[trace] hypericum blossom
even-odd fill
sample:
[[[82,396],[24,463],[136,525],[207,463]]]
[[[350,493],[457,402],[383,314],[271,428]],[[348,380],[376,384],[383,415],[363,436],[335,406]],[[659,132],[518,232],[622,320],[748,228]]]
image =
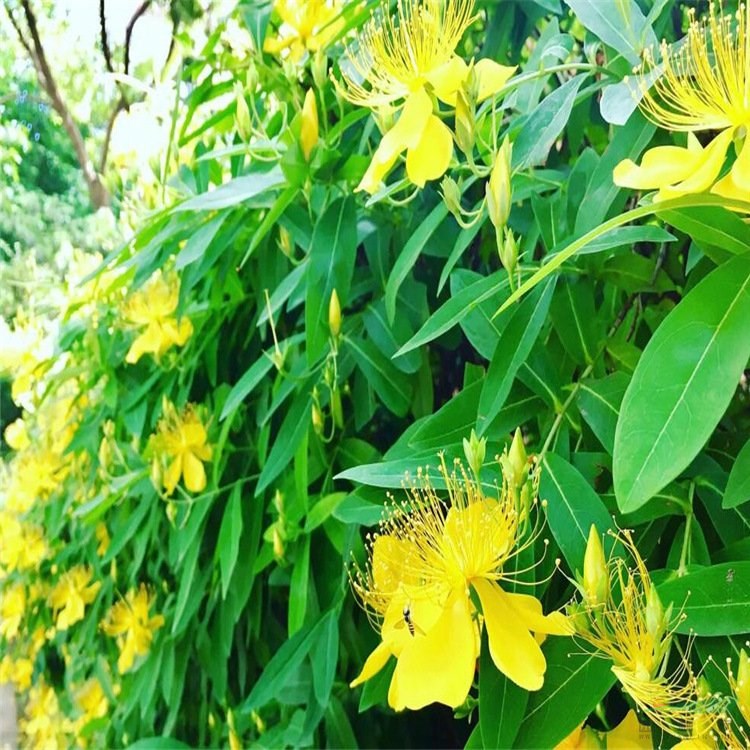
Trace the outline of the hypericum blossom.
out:
[[[628,159],[617,165],[613,174],[616,185],[638,189],[658,189],[657,200],[710,191],[727,198],[748,201],[750,194],[750,137],[746,137],[750,122],[750,5],[741,5],[736,14],[720,14],[712,2],[708,19],[701,23],[692,16],[686,41],[678,45],[662,44],[661,53],[663,72],[643,95],[642,108],[646,116],[662,127],[688,133],[687,147],[661,146],[645,152],[640,167]],[[704,149],[692,134],[701,131],[721,131]],[[719,179],[729,149],[733,142],[737,153],[735,161],[729,172]],[[647,60],[647,68],[655,65],[654,60]]]
[[[75,700],[77,707],[81,710],[82,714],[78,721],[81,727],[96,719],[106,717],[108,709],[108,700],[99,680],[93,676],[81,686],[76,693]]]
[[[148,616],[154,600],[142,583],[138,590],[132,589],[126,593],[125,598],[112,606],[102,626],[103,631],[110,636],[116,637],[119,650],[118,669],[121,674],[127,672],[132,668],[136,658],[149,652],[154,632],[164,625],[164,617],[160,615]]]
[[[29,692],[23,716],[19,722],[19,728],[22,736],[26,741],[21,744],[25,747],[42,748],[47,749],[69,747],[71,743],[70,734],[74,731],[73,723],[65,717],[60,707],[58,697],[54,689],[48,685],[43,680],[33,686]]]
[[[279,54],[287,51],[293,61],[299,61],[306,51],[313,52],[324,48],[339,31],[341,26],[336,20],[342,9],[342,0],[275,0],[274,9],[282,21],[277,36],[267,36],[264,43],[264,51],[273,54]]]
[[[4,509],[0,509],[0,577],[16,570],[29,570],[37,567],[47,554],[47,547],[42,528],[19,520],[17,515]]]
[[[695,716],[714,716],[710,706],[711,696],[699,695],[697,679],[691,672],[686,658],[680,658],[680,666],[667,677],[667,666],[675,630],[682,617],[675,615],[671,604],[665,609],[629,531],[625,530],[615,536],[615,545],[620,545],[633,558],[632,568],[622,556],[612,553],[609,560],[608,588],[602,601],[600,587],[595,598],[586,596],[580,608],[574,605],[576,633],[613,661],[612,670],[625,692],[655,725],[676,737],[691,737]],[[595,545],[599,535],[591,533],[588,546]]]
[[[56,619],[56,628],[61,631],[67,630],[73,624],[83,619],[86,605],[93,602],[101,586],[99,581],[90,582],[93,576],[92,568],[82,565],[78,565],[63,574],[48,596],[48,601],[53,610],[53,615]]]
[[[383,137],[369,167],[357,189],[375,193],[401,154],[406,150],[406,172],[410,181],[421,188],[429,180],[439,179],[447,169],[453,154],[453,139],[451,131],[434,112],[436,104],[433,95],[450,106],[455,106],[458,93],[469,77],[471,68],[454,52],[461,38],[474,19],[473,0],[398,0],[396,17],[390,16],[390,3],[384,2],[379,12],[362,29],[356,41],[347,51],[347,63],[342,66],[344,96],[356,105],[377,108],[404,102],[398,121]],[[498,92],[514,72],[516,67],[506,67],[486,59],[478,62],[473,68],[477,84],[476,99],[481,101]]]
[[[207,441],[207,431],[193,405],[189,403],[179,415],[174,405],[165,398],[163,402],[163,414],[157,427],[157,432],[150,438],[149,449],[152,455],[152,475],[157,483],[161,483],[168,495],[172,494],[181,478],[190,492],[202,492],[206,486],[206,475],[203,463],[210,460],[212,455],[212,447]]]
[[[19,631],[21,622],[26,612],[27,599],[25,585],[18,583],[11,586],[5,587],[0,593],[0,635],[7,640],[11,640],[15,638]]]
[[[157,359],[173,346],[182,346],[187,342],[193,331],[192,322],[184,315],[178,320],[175,316],[179,298],[179,280],[176,275],[164,275],[158,270],[145,286],[131,295],[124,305],[123,314],[126,320],[139,331],[126,356],[126,363],[134,364],[146,353],[153,354]]]
[[[353,687],[375,676],[394,655],[397,661],[387,700],[394,709],[417,709],[436,701],[456,708],[465,701],[473,682],[483,626],[487,630],[490,652],[495,665],[514,682],[527,690],[541,689],[547,664],[535,634],[570,634],[571,627],[559,611],[545,616],[540,601],[532,595],[509,592],[500,585],[517,581],[512,564],[523,550],[531,551],[540,531],[532,522],[533,503],[522,501],[508,476],[488,496],[476,480],[469,478],[460,463],[451,473],[441,461],[441,480],[447,488],[448,500],[440,499],[427,477],[420,473],[418,486],[410,487],[409,502],[392,508],[381,521],[379,533],[368,540],[369,560],[365,572],[357,569],[352,580],[354,591],[379,627],[382,641],[368,658]],[[481,612],[477,609],[475,596],[481,604]]]
[[[603,734],[590,727],[579,726],[564,740],[556,746],[555,750],[599,750],[603,747],[615,750],[652,750],[653,746],[651,727],[641,725],[635,712],[631,709],[615,728]]]

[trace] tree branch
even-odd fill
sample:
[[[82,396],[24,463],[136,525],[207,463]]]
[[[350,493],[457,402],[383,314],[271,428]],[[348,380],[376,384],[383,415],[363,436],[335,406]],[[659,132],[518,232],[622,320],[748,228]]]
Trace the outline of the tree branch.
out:
[[[130,71],[130,49],[133,31],[136,23],[149,7],[152,0],[144,0],[136,10],[128,23],[126,28],[125,39],[124,66],[124,71],[127,76]]]
[[[18,36],[20,42],[31,58],[33,56],[31,48],[13,14],[7,3],[3,3],[3,6],[10,21]]]
[[[107,35],[106,22],[106,13],[105,4],[106,0],[99,0],[100,35],[102,51],[104,57],[107,70],[111,73],[115,72],[113,67],[112,58]]]
[[[54,108],[60,116],[63,122],[63,126],[71,141],[88,187],[89,195],[92,204],[96,209],[109,204],[110,200],[109,194],[89,159],[83,139],[70,111],[63,100],[47,60],[46,55],[39,34],[35,16],[29,0],[21,0],[27,24],[32,41],[32,46],[28,49],[40,77],[40,82],[48,95]]]

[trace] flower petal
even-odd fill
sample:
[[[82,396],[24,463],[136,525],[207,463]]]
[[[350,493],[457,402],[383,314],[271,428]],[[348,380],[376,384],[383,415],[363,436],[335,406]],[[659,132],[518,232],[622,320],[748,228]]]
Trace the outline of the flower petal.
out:
[[[646,726],[642,726],[639,721],[634,710],[630,710],[625,717],[616,728],[607,733],[607,746],[611,748],[616,748],[624,750],[650,750],[653,746],[651,729]]]
[[[206,486],[206,475],[204,467],[201,461],[190,451],[185,451],[183,458],[183,474],[186,488],[191,492],[202,492]]]
[[[354,688],[368,680],[380,671],[384,667],[391,655],[391,651],[385,643],[381,642],[371,653],[368,657],[360,673],[354,680],[350,682],[350,688]]]
[[[455,56],[426,76],[432,86],[437,97],[442,101],[452,106],[456,105],[457,92],[463,84],[468,75],[469,68],[465,61],[460,56]]]
[[[441,178],[448,168],[453,154],[453,141],[451,131],[440,119],[433,115],[429,118],[420,140],[416,147],[408,149],[406,163],[406,170],[410,181],[419,187],[423,187],[426,181]]]
[[[688,149],[675,146],[659,146],[651,149],[644,154],[639,167],[630,158],[622,161],[614,168],[613,179],[618,186],[641,190],[662,188],[685,180],[693,173],[700,162],[703,151],[692,151]]]
[[[551,635],[573,635],[575,631],[568,618],[560,612],[552,612],[545,616],[540,601],[535,597],[530,595],[514,593],[506,593],[512,606],[526,627],[536,633],[543,633]]]
[[[533,638],[518,612],[513,606],[508,594],[496,584],[485,579],[473,579],[472,584],[481,599],[485,625],[487,629],[491,656],[499,670],[515,683],[526,690],[537,690],[542,687],[546,668],[546,661],[540,647]]]
[[[516,71],[517,66],[503,66],[488,58],[484,58],[475,64],[475,70],[479,84],[479,88],[478,101],[480,102],[495,94],[503,88],[503,87]]]
[[[415,710],[437,701],[453,708],[461,705],[469,693],[475,672],[476,652],[474,634],[475,625],[470,613],[469,600],[464,589],[460,588],[453,591],[440,617],[431,629],[424,635],[416,633],[400,655],[394,673],[392,689],[389,693],[389,703],[396,710],[407,708]]]
[[[377,192],[385,178],[393,167],[399,154],[419,143],[432,112],[432,102],[425,89],[421,88],[408,97],[397,122],[383,137],[366,172],[356,190],[363,190],[371,194]]]
[[[688,194],[700,193],[709,190],[714,184],[725,161],[727,150],[732,140],[734,130],[728,129],[716,136],[713,140],[701,153],[701,159],[690,176],[672,187],[662,187],[656,199],[663,200],[679,197]]]

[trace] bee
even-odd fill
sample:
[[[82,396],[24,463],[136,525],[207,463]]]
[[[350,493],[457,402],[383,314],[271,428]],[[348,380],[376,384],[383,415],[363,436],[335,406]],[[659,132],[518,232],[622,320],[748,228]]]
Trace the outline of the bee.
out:
[[[412,637],[414,637],[415,633],[415,625],[412,618],[411,613],[410,603],[408,601],[404,606],[402,611],[403,613],[403,618],[406,625],[407,626]]]
[[[726,576],[726,581],[729,585],[730,584],[734,581],[734,577],[735,571],[731,568],[727,571]]]

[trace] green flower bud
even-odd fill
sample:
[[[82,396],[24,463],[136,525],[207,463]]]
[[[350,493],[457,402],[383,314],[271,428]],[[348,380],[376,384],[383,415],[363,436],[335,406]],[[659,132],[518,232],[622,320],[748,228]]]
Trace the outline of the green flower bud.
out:
[[[497,230],[504,228],[507,223],[511,209],[512,192],[511,183],[511,165],[512,147],[507,137],[503,142],[496,156],[494,165],[489,180],[486,185],[486,193],[488,212],[491,221]]]
[[[590,530],[584,557],[583,582],[583,592],[585,603],[590,606],[599,605],[606,601],[610,587],[609,572],[600,536],[596,526],[592,524]]]

